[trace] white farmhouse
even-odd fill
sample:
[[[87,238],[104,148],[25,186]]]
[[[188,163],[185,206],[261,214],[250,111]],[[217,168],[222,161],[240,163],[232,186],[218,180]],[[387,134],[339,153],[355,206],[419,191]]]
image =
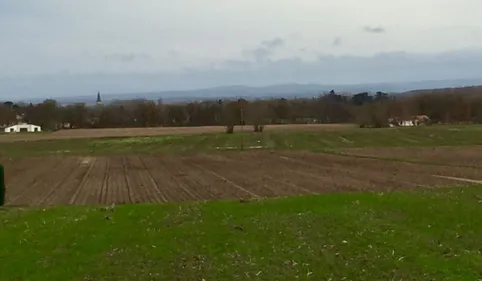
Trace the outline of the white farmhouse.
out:
[[[415,122],[412,120],[404,120],[400,121],[399,125],[405,127],[409,127],[416,126]]]
[[[31,124],[27,124],[24,123],[20,124],[19,124],[8,127],[4,129],[6,133],[10,133],[29,132],[41,132],[41,128],[42,127]]]

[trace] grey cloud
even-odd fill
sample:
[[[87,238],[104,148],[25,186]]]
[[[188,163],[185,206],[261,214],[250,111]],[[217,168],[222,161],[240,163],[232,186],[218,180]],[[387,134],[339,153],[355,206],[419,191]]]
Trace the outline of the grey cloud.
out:
[[[377,34],[385,33],[386,32],[385,28],[384,28],[380,26],[375,27],[365,26],[363,29],[365,32]]]
[[[276,51],[276,49],[283,47],[285,44],[285,40],[281,38],[277,37],[270,40],[266,40],[261,42],[260,46],[254,49],[251,49],[243,50],[243,55],[248,58],[253,57],[258,62],[260,62],[268,60],[272,54]]]
[[[172,57],[177,58],[180,56],[179,52],[175,50],[169,50],[168,53],[168,55]]]
[[[266,40],[261,43],[264,46],[269,49],[278,48],[276,47],[281,47],[285,44],[285,40],[279,37],[275,38],[271,39],[273,40]]]
[[[260,47],[260,48],[255,49],[251,51],[252,55],[255,57],[256,61],[263,61],[269,58],[273,51],[267,48]]]
[[[111,54],[105,55],[105,60],[109,61],[124,62],[124,63],[131,62],[135,60],[143,60],[150,59],[150,56],[144,53],[115,53]]]
[[[332,45],[335,46],[339,46],[343,43],[342,42],[341,38],[337,37],[333,40]]]

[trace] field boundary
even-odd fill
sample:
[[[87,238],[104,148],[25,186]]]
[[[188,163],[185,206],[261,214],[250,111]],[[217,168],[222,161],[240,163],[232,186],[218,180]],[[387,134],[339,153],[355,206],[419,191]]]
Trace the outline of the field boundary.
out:
[[[448,176],[432,175],[435,177],[439,178],[448,179],[456,181],[471,183],[476,184],[482,184],[482,180],[475,180],[466,178],[454,177]]]
[[[225,133],[225,126],[199,126],[195,127],[159,127],[137,128],[113,128],[91,129],[78,129],[62,130],[50,133],[24,133],[0,134],[0,142],[34,141],[45,140],[58,140],[81,139],[123,138],[128,137],[141,137],[164,136],[187,135],[210,134]],[[305,131],[328,130],[335,130],[356,128],[355,124],[274,124],[265,126],[265,132],[282,131]],[[240,133],[235,129],[235,133]]]

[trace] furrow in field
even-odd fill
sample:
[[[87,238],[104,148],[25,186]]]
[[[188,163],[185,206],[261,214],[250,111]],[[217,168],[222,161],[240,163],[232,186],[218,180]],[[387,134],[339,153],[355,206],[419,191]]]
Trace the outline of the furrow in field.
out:
[[[329,167],[330,163],[335,170],[350,178],[359,180],[361,184],[368,185],[370,189],[384,188],[388,189],[411,188],[427,185],[444,185],[453,183],[447,180],[438,179],[431,176],[433,174],[445,175],[447,171],[446,167],[432,166],[428,166],[417,164],[405,163],[371,159],[362,159],[354,157],[308,153],[283,153],[280,157],[285,160],[294,161],[302,165],[307,169],[311,168],[325,170]],[[452,170],[448,171],[450,176],[463,174],[464,175],[474,173],[470,171],[460,169],[456,171]]]
[[[158,181],[157,177],[153,175],[159,171],[153,171],[148,167],[149,159],[146,158],[153,158],[150,156],[147,157],[145,157],[139,158],[143,167],[143,168],[146,172],[144,176],[145,176],[149,186],[152,188],[151,192],[158,202],[167,202],[169,201],[168,190],[163,190],[159,183],[160,182],[162,182],[162,180]]]
[[[223,161],[227,169],[235,169],[240,173],[247,175],[251,178],[256,179],[257,181],[265,184],[267,188],[273,190],[276,195],[285,196],[299,194],[311,194],[315,192],[305,187],[306,182],[302,183],[292,181],[278,169],[278,163],[268,163],[264,157],[249,157],[249,154],[225,154]]]
[[[69,158],[66,158],[58,169],[47,173],[47,177],[33,185],[28,189],[28,191],[15,201],[15,205],[42,205],[52,197],[56,191],[61,192],[57,188],[68,179],[71,171],[75,165],[73,160]]]
[[[111,170],[110,168],[111,164],[111,160],[110,158],[106,158],[105,161],[105,171],[102,184],[102,189],[100,193],[100,196],[98,200],[101,205],[103,205],[107,204],[108,192],[109,194],[110,189],[109,185],[109,181]]]
[[[1,160],[0,164],[4,165],[5,175],[5,179],[7,186],[11,184],[15,185],[18,180],[25,179],[25,171],[29,170],[29,173],[38,171],[45,163],[51,161],[49,157],[44,158],[38,157],[33,157],[29,158],[16,158],[12,159],[8,158],[5,158]]]
[[[138,199],[134,197],[134,195],[132,191],[132,183],[129,177],[128,178],[128,173],[127,169],[128,167],[126,161],[127,163],[127,157],[123,156],[121,159],[123,169],[123,173],[126,189],[127,187],[127,198],[128,196],[127,202],[130,203],[135,203]]]
[[[46,187],[47,190],[50,189],[48,195],[41,200],[38,204],[43,205],[69,204],[72,197],[76,192],[91,168],[91,163],[85,163],[85,159],[81,158],[70,158],[69,163],[64,165],[66,167],[65,172],[67,176],[64,180],[60,181],[52,187]]]
[[[193,164],[191,158],[185,159],[184,164],[189,177],[198,183],[198,185],[208,190],[211,195],[213,199],[236,199],[240,198],[245,199],[254,197],[258,197],[258,195],[251,193],[253,192],[248,191],[234,183],[226,179],[221,176],[213,174],[210,170],[206,170],[202,165],[197,164]]]
[[[142,158],[143,165],[149,173],[155,187],[160,195],[159,196],[165,201],[170,201],[168,202],[186,200],[185,197],[186,195],[182,189],[176,182],[172,180],[172,176],[169,172],[164,169],[163,165],[156,156],[146,156]],[[181,192],[178,191],[181,190]]]
[[[110,175],[108,181],[109,191],[107,195],[107,202],[105,203],[112,204],[123,204],[130,203],[129,196],[129,191],[126,183],[125,174],[122,157],[112,157],[110,163]]]
[[[19,171],[15,177],[10,177],[6,166],[6,176],[7,180],[6,182],[7,188],[6,195],[7,203],[15,201],[32,186],[47,177],[49,172],[58,168],[62,163],[62,158],[52,157],[53,158],[48,157],[41,161],[35,161],[39,159],[37,158],[29,164],[28,161],[22,161],[18,163],[19,167],[24,171]]]
[[[178,187],[177,191],[182,194],[183,200],[190,201],[205,200],[208,196],[204,190],[197,188],[188,176],[183,165],[181,160],[177,157],[163,157],[158,159],[160,165],[164,171],[170,175],[170,180],[176,183]]]
[[[87,167],[87,169],[84,174],[81,178],[79,182],[77,187],[73,193],[72,196],[69,197],[68,202],[70,204],[75,204],[78,200],[84,188],[86,188],[86,183],[89,179],[92,173],[92,171],[94,167],[94,162],[95,160],[87,162],[88,163],[84,162],[82,164]]]
[[[26,172],[26,174],[20,179],[14,183],[10,183],[7,187],[7,193],[8,204],[13,205],[27,205],[34,200],[33,195],[37,193],[39,188],[47,182],[51,184],[61,175],[58,171],[68,160],[64,158],[50,158],[50,161],[47,161],[37,169],[31,172]]]
[[[218,199],[216,196],[217,193],[210,184],[206,183],[206,182],[203,178],[198,176],[203,172],[197,167],[193,165],[189,165],[191,157],[185,158],[179,158],[171,158],[165,159],[166,164],[176,166],[180,169],[176,172],[180,175],[180,180],[182,180],[190,191],[197,196],[199,200],[205,200]]]
[[[132,195],[135,201],[133,202],[158,202],[163,201],[158,194],[155,187],[150,180],[150,174],[139,157],[137,156],[130,156],[126,158],[127,168],[127,174],[129,179],[130,179],[132,191]]]
[[[316,179],[320,181],[319,184],[314,186],[318,192],[326,192],[343,190],[348,191],[372,190],[374,186],[388,187],[398,183],[392,179],[386,176],[380,181],[373,178],[373,172],[359,167],[346,169],[334,165],[331,167],[327,165],[327,161],[322,161],[321,164],[309,162],[301,159],[294,158],[290,156],[280,156],[272,161],[279,161],[280,165],[284,165],[288,167],[292,167],[292,173],[301,177],[306,177]]]
[[[230,161],[231,165],[250,168],[245,172],[251,174],[251,175],[263,178],[273,183],[281,193],[292,194],[311,194],[320,192],[316,186],[326,183],[318,178],[299,176],[301,175],[295,173],[292,166],[283,165],[282,161],[271,159],[268,154],[258,157],[257,155],[225,154],[226,161]]]
[[[104,183],[104,179],[106,171],[106,163],[107,159],[103,157],[99,157],[97,158],[93,158],[91,171],[88,177],[84,183],[74,204],[87,205],[93,205],[100,204],[99,200],[100,198]]]
[[[256,170],[260,167],[250,168],[252,163],[240,161],[241,162],[234,162],[227,160],[224,156],[218,155],[204,155],[190,158],[191,163],[224,181],[230,184],[231,188],[236,188],[246,193],[251,197],[272,197],[286,194],[291,192],[283,192],[287,190],[286,187],[281,186],[279,187],[274,186],[270,179],[260,176]]]

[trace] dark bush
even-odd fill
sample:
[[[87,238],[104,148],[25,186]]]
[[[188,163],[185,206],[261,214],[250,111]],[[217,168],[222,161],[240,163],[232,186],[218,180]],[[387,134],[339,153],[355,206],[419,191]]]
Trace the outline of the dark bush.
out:
[[[226,128],[226,133],[229,134],[233,134],[234,132],[234,125],[227,125]]]
[[[253,125],[253,130],[255,133],[259,133],[263,132],[264,129],[264,125],[260,125],[256,124],[257,125]]]

